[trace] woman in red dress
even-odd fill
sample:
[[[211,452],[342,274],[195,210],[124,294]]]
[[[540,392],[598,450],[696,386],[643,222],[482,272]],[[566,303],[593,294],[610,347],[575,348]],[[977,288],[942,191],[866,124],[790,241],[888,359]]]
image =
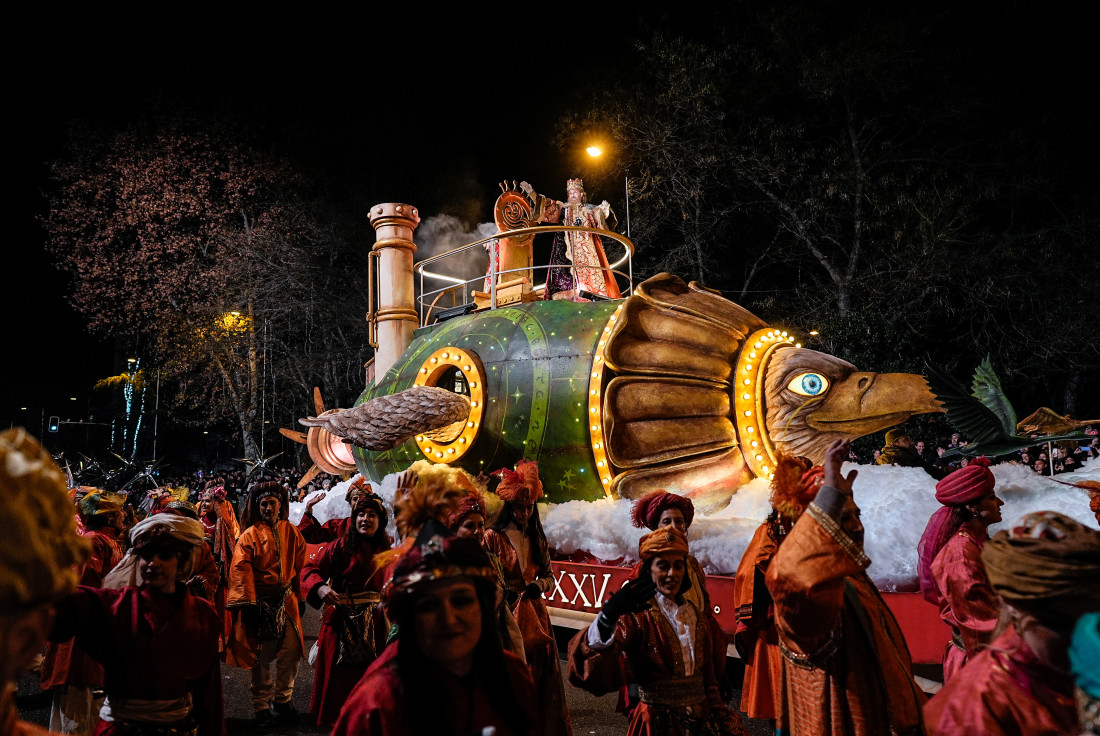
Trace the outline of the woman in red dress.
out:
[[[544,494],[536,462],[520,461],[515,470],[504,469],[495,473],[502,478],[495,492],[505,503],[497,520],[484,534],[484,544],[487,550],[499,558],[503,571],[506,599],[512,610],[522,634],[526,660],[536,687],[538,720],[547,736],[570,735],[572,731],[565,700],[557,646],[543,594],[552,590],[554,582],[547,541],[540,521],[536,502]]]
[[[373,663],[353,691],[340,714],[333,733],[390,736],[410,734],[477,734],[492,732],[500,736],[518,736],[534,733],[533,688],[527,669],[517,658],[501,649],[492,612],[496,593],[495,573],[482,547],[475,539],[452,537],[440,521],[433,518],[404,527],[420,525],[419,532],[395,567],[385,593],[386,614],[400,632],[397,639]]]
[[[320,727],[334,724],[345,701],[370,664],[385,647],[387,625],[380,605],[383,577],[374,560],[376,554],[390,547],[385,531],[388,515],[379,496],[360,494],[357,498],[344,537],[324,546],[304,567],[302,586],[309,604],[322,610],[322,619],[318,635],[318,650],[310,709]],[[356,635],[357,646],[341,646],[342,633]]]
[[[945,683],[991,640],[999,618],[1000,608],[997,596],[990,585],[981,558],[983,546],[989,538],[988,526],[1001,521],[1001,501],[994,492],[995,481],[987,458],[979,457],[937,483],[936,498],[944,505],[929,520],[919,545],[918,574],[924,598],[939,608],[941,617],[952,629],[952,639],[946,647],[943,659],[943,676]]]

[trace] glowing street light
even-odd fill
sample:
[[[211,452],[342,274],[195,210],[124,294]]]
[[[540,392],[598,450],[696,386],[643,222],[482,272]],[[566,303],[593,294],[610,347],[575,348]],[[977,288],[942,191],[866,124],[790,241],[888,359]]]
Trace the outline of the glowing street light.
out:
[[[626,234],[629,239],[631,236],[630,214],[629,201],[629,171],[625,168],[624,184],[626,203]],[[589,156],[595,158],[601,156],[603,152],[599,146],[593,145],[585,149]],[[610,267],[614,268],[625,260],[625,255],[623,259]]]

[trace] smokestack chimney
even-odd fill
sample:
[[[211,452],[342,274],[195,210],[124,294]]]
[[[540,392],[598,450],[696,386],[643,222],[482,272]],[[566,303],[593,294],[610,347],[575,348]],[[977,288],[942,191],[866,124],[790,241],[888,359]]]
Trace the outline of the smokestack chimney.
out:
[[[369,305],[368,321],[372,321],[376,344],[374,365],[376,379],[381,381],[387,372],[412,342],[414,330],[420,325],[415,303],[413,263],[416,247],[412,239],[413,230],[419,225],[420,219],[416,208],[407,204],[385,203],[376,205],[370,209],[370,221],[376,232],[376,241],[372,248],[371,259],[378,258],[377,275],[378,290],[376,311],[373,303]]]

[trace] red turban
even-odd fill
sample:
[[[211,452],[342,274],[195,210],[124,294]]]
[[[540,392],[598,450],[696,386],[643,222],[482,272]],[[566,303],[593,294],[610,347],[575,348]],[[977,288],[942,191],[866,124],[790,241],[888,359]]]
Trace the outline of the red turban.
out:
[[[496,490],[497,495],[506,502],[529,503],[535,503],[543,494],[543,486],[538,474],[538,466],[536,461],[520,460],[513,470],[506,468],[496,471],[493,475],[499,475],[501,480]]]
[[[690,527],[694,516],[694,506],[691,500],[685,497],[662,490],[654,490],[637,499],[631,507],[631,518],[634,526],[640,528],[647,527],[651,530],[656,530],[662,513],[668,508],[679,509],[684,517],[685,527]]]
[[[447,524],[450,529],[455,530],[463,519],[467,516],[474,513],[480,514],[484,517],[488,518],[488,514],[483,500],[479,492],[468,492],[460,501],[457,507],[447,517]]]
[[[685,534],[674,527],[667,527],[646,534],[639,541],[639,556],[642,562],[646,562],[658,554],[671,553],[688,554],[688,542]]]
[[[967,466],[953,472],[937,483],[935,497],[942,504],[958,505],[983,498],[994,490],[995,480],[992,472],[988,469],[991,463],[987,457],[983,456],[971,461]]]

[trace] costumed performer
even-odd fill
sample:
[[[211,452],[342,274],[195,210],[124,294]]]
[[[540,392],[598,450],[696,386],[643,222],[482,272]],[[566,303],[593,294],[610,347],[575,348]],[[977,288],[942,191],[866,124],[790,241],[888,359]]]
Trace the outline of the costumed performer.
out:
[[[952,637],[945,650],[943,658],[943,677],[945,683],[981,648],[990,642],[1000,614],[998,598],[989,584],[981,558],[982,549],[989,537],[988,526],[1001,521],[1001,500],[994,491],[995,481],[988,458],[980,457],[945,477],[936,485],[936,499],[943,505],[929,520],[918,547],[918,575],[923,597],[939,609],[941,618],[952,628]]]
[[[647,528],[652,531],[667,527],[674,527],[687,535],[694,518],[695,508],[690,498],[662,490],[654,490],[638,498],[631,506],[631,521],[636,528]],[[693,555],[687,554],[686,569],[690,584],[683,593],[703,615],[711,629],[711,641],[714,648],[712,659],[715,675],[722,689],[728,690],[730,686],[725,673],[725,663],[727,648],[727,639],[713,613],[710,596],[706,587],[705,574],[701,565]],[[635,567],[639,568],[644,564],[640,562]]]
[[[214,594],[213,601],[223,624],[223,640],[227,640],[232,626],[232,618],[226,611],[229,571],[232,563],[233,551],[240,533],[240,526],[232,505],[227,499],[224,481],[220,479],[215,479],[208,482],[200,494],[198,511],[200,524],[203,526],[206,545],[211,551],[218,570],[218,583]]]
[[[192,577],[194,560],[203,542],[202,525],[192,519],[163,512],[143,520],[131,529],[132,548],[104,581],[104,588],[81,587],[57,605],[57,618],[51,638],[55,640],[75,636],[81,646],[104,666],[106,698],[100,711],[97,735],[138,736],[167,733],[216,736],[225,733],[218,643],[222,628],[211,602],[191,595],[184,583]]]
[[[913,679],[911,657],[898,623],[865,570],[871,564],[863,550],[864,528],[851,489],[857,470],[845,477],[840,470],[850,448],[848,441],[835,440],[826,451],[823,484],[776,552],[764,578],[773,601],[782,658],[782,683],[777,696],[777,734],[830,734],[834,736],[914,736],[922,733],[921,710],[926,698]]]
[[[333,726],[348,696],[367,668],[385,647],[388,627],[380,604],[383,581],[382,571],[376,563],[375,555],[390,548],[385,529],[389,516],[379,497],[372,494],[362,494],[357,496],[344,537],[324,546],[303,568],[302,583],[307,602],[322,611],[311,701],[311,711],[318,726]]]
[[[577,301],[587,301],[580,293],[585,292],[610,299],[619,299],[621,295],[605,254],[600,236],[588,232],[564,231],[556,234],[553,242],[544,298]],[[537,196],[529,182],[522,182],[520,187],[539,209],[531,214],[533,221],[594,228],[612,231],[617,221],[606,199],[598,206],[588,204],[581,179],[568,179],[567,184],[567,201],[563,202]]]
[[[782,654],[779,648],[772,599],[765,582],[765,576],[778,548],[817,493],[823,478],[824,469],[820,466],[814,467],[808,458],[792,456],[779,451],[769,499],[772,511],[755,532],[743,556],[736,572],[733,595],[737,622],[734,637],[734,644],[744,665],[744,673],[740,708],[751,718],[776,720],[776,698],[781,685]]]
[[[299,530],[306,541],[311,544],[322,544],[346,537],[347,529],[352,525],[351,516],[343,518],[334,518],[322,523],[317,521],[312,512],[313,507],[327,496],[328,489],[314,494],[305,502],[305,508],[303,516],[298,525]],[[354,508],[357,497],[365,494],[374,495],[372,487],[362,476],[358,476],[349,486],[345,495],[345,500],[350,508]]]
[[[631,711],[628,736],[659,734],[674,736],[693,736],[746,733],[738,715],[722,702],[714,671],[712,633],[704,613],[685,595],[692,585],[687,573],[688,544],[685,534],[671,525],[644,535],[639,542],[641,565],[632,571],[630,580],[604,604],[595,621],[571,640],[568,653],[570,682],[598,696],[622,687],[623,672],[620,657],[625,655],[630,679],[638,686],[640,703]]]
[[[53,622],[55,602],[72,591],[79,579],[79,571],[90,550],[90,542],[77,532],[71,499],[66,490],[65,476],[45,449],[23,428],[0,431],[0,515],[5,519],[5,532],[0,537],[0,733],[15,736],[44,736],[46,730],[19,720],[15,704],[16,683],[41,651]]]
[[[71,640],[52,640],[47,645],[41,669],[40,686],[43,690],[54,689],[49,730],[64,733],[89,734],[96,726],[102,699],[98,694],[103,690],[104,678],[103,668],[98,662],[87,656],[79,644]],[[85,530],[84,536],[91,542],[91,552],[81,570],[80,585],[100,588],[105,577],[122,559],[122,550],[118,541],[123,529],[123,513],[121,504],[105,492],[96,489],[80,498],[78,507]]]
[[[1068,649],[1075,623],[1082,614],[1100,609],[1100,533],[1060,514],[1047,511],[1028,514],[1007,529],[998,532],[983,546],[982,557],[990,585],[1003,601],[1004,630],[929,701],[924,710],[928,736],[965,733],[971,736],[997,736],[1026,733],[1031,736],[1080,733]]]
[[[291,701],[299,662],[305,651],[300,617],[304,609],[301,593],[301,571],[306,559],[306,544],[297,528],[287,520],[288,491],[277,482],[262,482],[253,486],[248,495],[243,520],[244,529],[234,550],[228,588],[227,609],[233,613],[233,625],[226,653],[226,663],[251,670],[251,693],[257,726],[270,729],[277,720],[287,723],[297,721],[298,713]]]
[[[496,575],[481,545],[471,538],[451,537],[441,522],[425,515],[440,498],[439,489],[419,488],[420,498],[395,513],[408,515],[401,525],[420,529],[397,563],[384,594],[386,613],[401,634],[366,671],[344,706],[333,733],[396,736],[407,734],[478,734],[492,732],[500,736],[518,736],[536,733],[533,684],[523,663],[501,648],[493,612],[496,605]]]
[[[548,544],[539,516],[537,501],[544,494],[536,462],[521,460],[513,470],[507,468],[494,472],[501,478],[495,492],[504,503],[497,520],[484,533],[484,546],[499,558],[504,574],[505,594],[523,637],[525,658],[535,684],[537,700],[537,720],[546,736],[572,733],[565,699],[557,646],[543,594],[552,590],[554,583]]]
[[[467,492],[461,499],[457,507],[447,518],[447,526],[455,536],[475,539],[484,546],[484,533],[487,520],[490,514],[485,504],[485,500],[481,493],[475,490]],[[504,594],[505,584],[503,568],[498,557],[490,551],[485,551],[497,574],[497,582],[500,589],[499,599],[496,609],[498,629],[504,648],[525,662],[522,633],[511,610],[506,603]]]

